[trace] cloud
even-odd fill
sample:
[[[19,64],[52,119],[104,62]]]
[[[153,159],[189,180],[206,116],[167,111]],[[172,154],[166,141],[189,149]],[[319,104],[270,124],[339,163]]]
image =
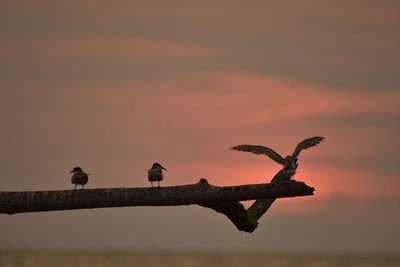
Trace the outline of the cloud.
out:
[[[370,91],[385,90],[395,91],[399,86],[396,38],[398,23],[395,3],[382,3],[378,6],[370,2],[361,4],[352,1],[345,7],[336,3],[322,3],[310,0],[308,5],[290,2],[291,10],[283,3],[259,3],[250,7],[241,3],[229,3],[229,8],[223,3],[207,3],[184,5],[175,1],[167,7],[163,4],[141,4],[123,3],[112,5],[105,1],[90,5],[84,5],[71,2],[56,5],[50,1],[41,1],[33,5],[27,2],[23,5],[9,3],[2,8],[5,28],[3,32],[2,77],[15,80],[53,80],[66,83],[96,80],[100,82],[159,78],[179,74],[189,69],[193,71],[234,69],[239,71],[293,78],[314,83],[326,84],[360,92],[366,89]],[[25,65],[34,65],[31,69]],[[177,60],[172,60],[174,54]],[[150,47],[142,50],[143,46]]]
[[[141,65],[145,66],[168,62],[172,64],[182,60],[199,59],[205,58],[210,55],[210,51],[198,45],[183,44],[171,41],[156,40],[141,38],[125,38],[94,36],[84,36],[86,37],[47,39],[31,39],[22,42],[6,41],[0,42],[0,49],[4,51],[12,51],[12,53],[2,53],[2,61],[10,67],[12,66],[25,68],[28,67],[40,68],[61,67],[64,65],[95,64],[128,64]]]

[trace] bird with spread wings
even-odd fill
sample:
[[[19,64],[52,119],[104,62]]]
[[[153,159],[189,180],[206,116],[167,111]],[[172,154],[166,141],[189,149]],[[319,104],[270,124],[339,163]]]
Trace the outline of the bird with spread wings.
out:
[[[300,142],[296,147],[293,153],[285,158],[284,158],[272,149],[270,148],[259,145],[240,145],[232,147],[233,150],[243,151],[247,152],[251,152],[255,154],[262,154],[266,155],[276,162],[284,166],[285,167],[293,165],[291,164],[296,164],[297,158],[302,150],[315,146],[321,142],[326,138],[322,137],[316,136],[314,137],[308,138]]]

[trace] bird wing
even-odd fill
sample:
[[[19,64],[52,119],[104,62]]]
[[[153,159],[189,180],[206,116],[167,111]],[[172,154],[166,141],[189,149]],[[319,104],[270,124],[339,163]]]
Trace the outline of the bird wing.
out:
[[[266,155],[275,161],[280,164],[284,164],[284,159],[276,152],[273,149],[266,147],[258,145],[240,145],[233,147],[230,149],[241,151],[251,152],[255,154],[262,154]]]
[[[151,168],[148,172],[148,181],[162,181],[163,179],[163,175],[161,169],[155,169]]]
[[[81,183],[86,184],[88,181],[88,174],[84,173],[85,172],[82,172],[78,173],[74,173],[71,179],[71,183],[74,184],[83,184]]]
[[[302,149],[307,149],[311,147],[315,146],[321,142],[326,138],[322,137],[316,136],[314,137],[308,138],[300,142],[296,147],[292,155],[292,157],[297,158],[300,153]]]

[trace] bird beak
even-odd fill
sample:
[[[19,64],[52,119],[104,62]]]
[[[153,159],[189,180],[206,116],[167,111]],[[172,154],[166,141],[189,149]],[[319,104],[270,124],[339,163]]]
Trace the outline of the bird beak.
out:
[[[167,171],[169,171],[167,169],[161,166],[161,168]]]
[[[73,173],[74,171],[73,170],[68,173]]]

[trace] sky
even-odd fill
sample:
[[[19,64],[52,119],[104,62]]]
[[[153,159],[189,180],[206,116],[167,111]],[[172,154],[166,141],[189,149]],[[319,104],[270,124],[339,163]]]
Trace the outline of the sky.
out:
[[[0,215],[0,249],[125,249],[165,250],[360,253],[400,253],[400,159],[399,155],[400,141],[400,5],[398,1],[335,1],[319,0],[291,1],[107,1],[40,1],[2,1],[0,11],[0,169],[0,190],[8,191],[72,189],[69,171],[78,165],[91,174],[87,188],[121,187],[149,187],[146,170],[156,161],[168,169],[162,186],[196,183],[202,176],[215,185],[234,185],[269,182],[281,166],[264,156],[229,150],[234,145],[251,144],[271,147],[284,156],[291,154],[297,143],[305,138],[317,135],[327,137],[323,143],[300,154],[298,173],[293,178],[315,188],[315,196],[278,200],[260,220],[258,228],[252,234],[239,232],[227,218],[210,210],[196,206],[120,208]]]

